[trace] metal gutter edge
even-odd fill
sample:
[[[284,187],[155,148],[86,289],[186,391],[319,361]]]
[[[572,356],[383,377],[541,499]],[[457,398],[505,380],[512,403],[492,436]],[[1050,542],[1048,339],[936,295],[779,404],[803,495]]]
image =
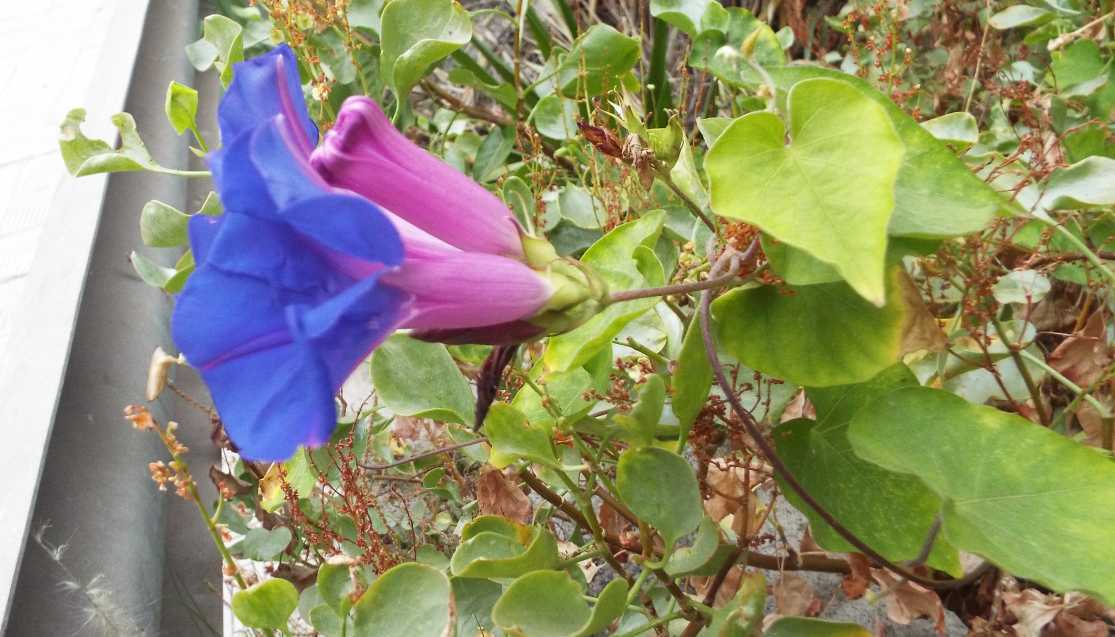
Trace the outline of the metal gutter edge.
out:
[[[0,395],[4,401],[4,425],[9,436],[0,448],[0,560],[0,606],[3,610],[2,629],[6,628],[47,447],[68,362],[84,286],[108,180],[104,175],[65,181],[54,195],[39,248],[28,278],[21,313],[14,321],[4,357],[0,362]],[[106,117],[123,109],[138,50],[149,0],[120,0],[116,4],[96,76],[89,88],[86,106],[93,117]]]

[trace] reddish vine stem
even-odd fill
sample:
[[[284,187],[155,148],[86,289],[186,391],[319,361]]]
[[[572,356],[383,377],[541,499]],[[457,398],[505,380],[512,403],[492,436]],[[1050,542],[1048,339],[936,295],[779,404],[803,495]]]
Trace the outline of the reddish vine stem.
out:
[[[767,570],[826,572],[844,574],[851,572],[846,561],[823,556],[773,555],[750,552],[746,556],[745,565]],[[525,470],[519,473],[524,482],[541,497],[561,511],[576,524],[584,529],[588,529],[588,522],[580,512],[569,502],[550,489],[529,471]],[[614,535],[606,534],[606,538],[613,549],[632,551],[638,553],[642,553],[642,545],[630,541],[626,544]]]
[[[697,218],[711,231],[715,234],[718,234],[718,230],[715,224],[694,201],[679,188],[675,183],[668,169],[661,164],[655,163],[655,172],[670,189],[685,205],[693,215]]]
[[[646,298],[679,294],[684,294],[716,288],[724,287],[739,279],[735,271],[725,275],[708,278],[702,281],[691,282],[652,288],[644,288],[621,291],[610,294],[607,299],[608,303],[615,303]]]
[[[1016,345],[1010,341],[1002,324],[993,314],[991,318],[991,322],[1000,340],[1007,349],[1010,356],[1023,380],[1034,403],[1041,424],[1046,427],[1051,426],[1051,416],[1040,390],[1040,386],[1036,384]]]
[[[710,316],[711,294],[707,290],[702,293],[698,318],[707,356],[715,378],[733,411],[775,471],[783,481],[833,529],[860,552],[899,575],[927,587],[936,587],[942,583],[912,573],[884,557],[837,520],[797,479],[763,435],[752,415],[744,408],[723,371],[712,332]]]
[[[358,467],[367,471],[377,471],[384,470],[400,466],[423,459],[485,442],[487,442],[487,438],[481,437],[475,439],[443,447],[406,457],[399,460],[384,464],[368,465],[356,463]]]

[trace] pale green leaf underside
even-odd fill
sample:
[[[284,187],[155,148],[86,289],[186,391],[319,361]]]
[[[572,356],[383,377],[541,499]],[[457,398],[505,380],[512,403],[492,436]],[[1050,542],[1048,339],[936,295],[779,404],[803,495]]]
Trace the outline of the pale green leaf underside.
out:
[[[354,606],[354,623],[357,637],[367,637],[387,635],[406,635],[410,637],[440,637],[448,632],[452,618],[452,590],[449,580],[444,573],[430,566],[412,562],[401,564],[387,571],[375,580]]]
[[[655,527],[664,537],[669,547],[678,539],[697,528],[703,517],[700,494],[693,470],[681,456],[656,447],[645,447],[637,449],[630,449],[621,455],[617,468],[616,484],[620,498],[639,518]]]
[[[961,111],[950,113],[922,122],[921,126],[937,139],[947,143],[962,145],[970,145],[978,142],[979,134],[976,118],[969,113]]]
[[[395,414],[403,416],[426,417],[450,422],[467,423],[473,417],[474,403],[471,387],[459,370],[444,345],[419,341],[398,333],[384,341],[375,351],[371,365],[372,381],[379,397]]]
[[[693,39],[704,31],[711,29],[723,31],[727,28],[729,20],[729,13],[718,0],[650,0],[650,11],[652,16],[659,18],[685,32]]]

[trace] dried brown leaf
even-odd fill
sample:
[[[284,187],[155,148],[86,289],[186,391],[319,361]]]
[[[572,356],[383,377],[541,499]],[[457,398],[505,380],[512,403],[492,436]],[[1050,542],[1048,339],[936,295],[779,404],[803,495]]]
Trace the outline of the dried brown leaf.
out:
[[[817,616],[822,609],[822,604],[811,584],[802,576],[786,571],[772,587],[772,595],[774,600],[776,612],[788,616],[805,616],[810,617]]]
[[[1095,446],[1100,446],[1103,441],[1103,418],[1099,412],[1088,402],[1082,401],[1075,411],[1077,420],[1085,434],[1086,441]]]
[[[424,419],[404,416],[396,416],[391,426],[391,431],[395,439],[400,442],[414,442],[422,440],[428,437]]]
[[[780,419],[781,424],[799,418],[803,418],[816,419],[816,414],[815,408],[809,400],[804,390],[800,390],[791,400],[784,409]]]
[[[936,319],[929,310],[916,286],[910,277],[904,273],[900,278],[900,285],[903,302],[906,307],[906,314],[903,321],[901,336],[901,350],[902,354],[926,350],[935,352],[942,351],[947,344],[948,340]]]
[[[1064,604],[1057,596],[1046,595],[1033,589],[1027,589],[1020,592],[1005,592],[1002,597],[1005,608],[1018,620],[1014,627],[1019,637],[1040,637],[1045,626],[1051,623],[1064,608]]]
[[[850,568],[850,573],[843,578],[841,585],[844,595],[850,599],[859,599],[865,594],[871,584],[871,570],[869,562],[864,555],[857,553],[850,553],[845,556]]]
[[[1046,631],[1046,637],[1106,637],[1110,634],[1106,623],[1099,619],[1088,620],[1080,618],[1068,612],[1061,612],[1055,619],[1052,625],[1052,629]]]
[[[715,522],[719,522],[732,515],[731,529],[738,535],[749,537],[754,529],[758,505],[758,498],[749,492],[747,481],[747,470],[741,467],[731,466],[725,461],[717,459],[710,462],[706,479],[711,496],[704,504],[706,512]],[[751,479],[753,485],[757,480],[753,473]]]
[[[1101,312],[1094,312],[1082,330],[1068,337],[1048,356],[1047,361],[1050,366],[1081,387],[1089,387],[1099,380],[1113,360],[1106,339],[1104,319]]]
[[[944,608],[940,599],[936,592],[909,581],[904,581],[892,573],[882,569],[872,569],[872,576],[881,587],[886,595],[887,616],[893,621],[901,625],[909,625],[913,619],[924,617],[933,621],[935,630],[941,635],[945,635]]]
[[[514,484],[499,471],[494,469],[488,469],[481,474],[477,482],[477,498],[480,511],[485,514],[498,515],[527,525],[531,520],[532,507],[529,498]]]
[[[971,620],[968,633],[965,637],[1015,637],[1014,632],[1009,629],[1000,628],[994,625],[986,619],[981,617],[976,617]]]
[[[579,121],[577,125],[586,140],[602,153],[610,157],[619,158],[623,158],[623,148],[619,140],[613,132],[607,129],[589,124],[583,121]]]
[[[743,566],[733,566],[726,575],[716,595],[713,606],[720,606],[732,599],[740,587],[744,573]],[[699,577],[689,577],[689,582],[697,593],[702,599],[707,593],[715,579],[712,575]]]
[[[799,554],[819,554],[824,555],[828,553],[818,544],[817,544],[812,534],[811,526],[807,526],[799,543]]]
[[[627,529],[632,526],[622,515],[606,502],[601,504],[598,517],[602,528],[607,536],[619,536]]]

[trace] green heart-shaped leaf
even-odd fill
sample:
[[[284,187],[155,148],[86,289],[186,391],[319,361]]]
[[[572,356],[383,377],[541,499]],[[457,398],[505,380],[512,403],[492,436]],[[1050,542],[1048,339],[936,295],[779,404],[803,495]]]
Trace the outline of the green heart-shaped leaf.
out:
[[[440,637],[450,633],[453,616],[453,602],[452,589],[448,578],[443,572],[426,565],[411,562],[395,566],[377,578],[354,605],[354,626],[357,637],[368,637],[388,635],[406,635],[410,637]]]
[[[381,16],[381,53],[380,57],[381,73],[395,92],[400,102],[404,100],[411,88],[421,80],[434,64],[469,42],[472,36],[472,24],[469,12],[453,0],[395,0],[386,5]]]
[[[1038,581],[1058,591],[1081,590],[1095,595],[1109,604],[1115,601],[1115,544],[1111,540],[1111,529],[1115,527],[1115,464],[1109,457],[1016,415],[972,403],[945,391],[917,387],[898,390],[864,407],[854,417],[847,434],[855,454],[890,471],[913,474],[942,497],[943,537],[960,549],[984,556],[1014,575]]]
[[[620,498],[638,518],[650,524],[662,534],[670,549],[676,540],[696,529],[704,517],[699,488],[692,468],[681,456],[657,447],[644,447],[625,451],[620,457],[617,468],[616,485]]]
[[[270,629],[285,629],[290,616],[298,605],[299,593],[291,582],[278,578],[273,578],[236,593],[232,598],[231,608],[237,619],[248,627]]]
[[[734,290],[716,300],[712,309],[719,325],[719,344],[745,365],[777,378],[810,387],[821,387],[864,382],[894,364],[902,353],[905,328],[918,309],[910,307],[901,291],[901,268],[894,268],[886,304],[881,309],[868,303],[843,282],[793,287],[788,292],[771,286]]]
[[[393,335],[376,348],[371,364],[372,381],[380,399],[397,415],[431,418],[449,422],[466,423],[472,420],[474,408],[474,400],[471,388],[444,345],[416,340],[404,335]]]
[[[940,498],[919,480],[906,474],[892,472],[858,458],[852,451],[847,435],[848,426],[858,410],[879,397],[904,386],[917,386],[917,379],[903,364],[891,367],[865,383],[807,390],[817,413],[817,420],[796,419],[776,427],[773,436],[778,451],[792,472],[814,497],[858,536],[886,557],[895,561],[911,560],[918,556],[941,504]],[[822,548],[838,553],[855,550],[791,490],[783,485],[783,492],[792,503],[809,518],[814,537]],[[959,575],[960,567],[956,549],[941,537],[937,539],[928,560],[931,566]]]
[[[860,295],[879,306],[883,306],[885,289],[884,275],[888,223],[894,207],[894,186],[905,150],[884,109],[848,83],[819,77],[797,83],[788,96],[791,144],[785,145],[786,130],[781,120],[771,112],[755,112],[739,118],[717,139],[704,162],[711,182],[711,206],[718,214],[755,224],[771,235],[833,266]]]
[[[895,207],[888,228],[889,235],[920,238],[944,238],[978,231],[1006,204],[1004,198],[993,188],[972,172],[954,152],[868,82],[833,69],[804,65],[788,65],[768,70],[781,96],[799,83],[810,79],[825,78],[845,82],[882,107],[891,121],[906,150],[895,188]]]

